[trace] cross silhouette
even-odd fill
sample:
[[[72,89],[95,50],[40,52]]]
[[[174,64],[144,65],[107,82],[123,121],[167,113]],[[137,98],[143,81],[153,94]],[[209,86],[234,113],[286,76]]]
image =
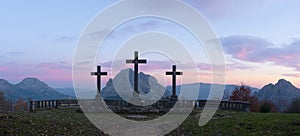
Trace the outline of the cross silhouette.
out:
[[[147,63],[147,60],[143,59],[145,60],[139,60],[138,57],[138,51],[135,51],[134,54],[134,59],[132,60],[126,60],[126,62],[127,64],[132,63],[134,64],[134,90],[137,94],[139,93],[138,90],[138,64],[141,63]],[[133,93],[133,97],[139,97],[134,93]]]
[[[166,74],[167,75],[172,75],[172,96],[170,97],[177,98],[176,91],[176,77],[177,75],[181,75],[184,73],[180,72],[176,72],[176,65],[173,65],[173,68],[171,72],[167,71]]]
[[[97,76],[97,87],[98,91],[97,94],[99,95],[100,94],[101,86],[101,76],[107,75],[107,72],[101,72],[101,66],[97,66],[97,72],[91,72],[92,77],[93,76]]]

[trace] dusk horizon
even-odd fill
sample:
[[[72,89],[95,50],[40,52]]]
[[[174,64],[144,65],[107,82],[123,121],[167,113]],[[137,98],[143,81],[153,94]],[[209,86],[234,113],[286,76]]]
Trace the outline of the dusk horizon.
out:
[[[244,83],[250,86],[260,88],[269,83],[275,83],[280,79],[285,79],[291,82],[299,88],[300,86],[300,65],[299,58],[300,47],[299,33],[300,29],[299,25],[300,21],[296,14],[300,12],[296,5],[300,5],[298,1],[282,2],[284,1],[266,1],[262,3],[260,1],[244,2],[233,1],[219,2],[209,1],[211,2],[200,1],[184,0],[190,5],[203,14],[214,30],[220,41],[224,51],[226,67],[226,84],[237,84]],[[118,1],[101,2],[93,1],[89,3],[52,1],[44,3],[40,2],[21,2],[17,3],[8,1],[3,1],[0,5],[7,5],[0,9],[0,16],[3,20],[0,24],[2,35],[0,58],[0,77],[14,83],[20,82],[24,77],[36,77],[48,83],[54,87],[72,87],[72,73],[73,53],[83,28],[92,18],[98,11],[102,10],[107,6]],[[125,23],[112,32],[103,45],[95,61],[95,67],[89,67],[90,71],[93,71],[97,65],[103,65],[104,69],[109,72],[111,71],[110,65],[114,54],[107,53],[113,51],[121,46],[123,41],[131,36],[142,32],[151,31],[161,31],[165,33],[172,33],[180,41],[187,44],[189,48],[194,48],[194,46],[201,46],[188,32],[172,22],[150,17],[135,20]],[[172,68],[164,63],[172,64],[172,62],[164,57],[146,54],[141,56],[149,60],[149,64],[140,66],[142,71],[149,74],[159,71],[163,72]],[[210,83],[210,74],[211,64],[205,54],[205,50],[201,49],[196,54],[203,60],[196,60],[195,64],[199,71],[198,75],[200,79],[199,81],[186,81],[189,82],[203,82]],[[182,67],[181,71],[189,71],[188,64],[177,64]],[[124,60],[122,68],[130,68],[130,65],[126,65]],[[109,77],[115,75],[111,75],[103,79],[104,84]],[[161,75],[157,79],[165,80]],[[132,52],[128,52],[128,56],[132,56]],[[36,5],[34,6],[22,6],[24,5]],[[67,8],[61,5],[69,5]],[[284,10],[279,7],[286,7]],[[179,27],[175,30],[171,28]]]
[[[34,1],[9,0],[11,1],[0,1],[0,103],[0,135],[77,135],[126,136],[185,135],[189,136],[200,135],[300,135],[300,0],[253,0],[249,1],[233,0],[93,0],[86,1],[63,0]]]
[[[31,78],[35,78],[44,82],[50,86],[50,87],[55,88],[74,88],[73,85],[67,86],[54,86],[50,83],[46,81],[41,79],[41,78],[33,76],[28,76],[14,82],[11,81],[6,79],[2,78],[0,80],[6,80],[10,83],[13,84],[17,84],[21,82],[25,79]],[[276,84],[278,81],[283,79],[284,80],[291,82],[295,87],[300,88],[297,85],[290,81],[286,79],[282,78],[278,78],[275,82],[269,82],[265,84],[260,87],[250,85],[244,82],[236,83],[227,83],[227,82],[223,85],[235,85],[237,87],[243,85],[253,87],[259,89],[263,89],[261,88],[269,84]],[[177,86],[183,85],[186,84],[191,84],[200,83],[207,84],[211,84],[213,83],[207,82],[203,82],[201,81],[197,82],[193,82],[181,83],[180,80],[177,84]],[[106,87],[107,82],[110,78],[111,79],[115,78],[110,76],[109,78],[105,78],[105,79],[106,80],[101,82],[102,86],[102,88]],[[169,86],[172,86],[172,83],[170,82],[167,84],[161,84],[164,85],[165,87]],[[151,73],[146,73],[141,71],[140,73],[145,73],[145,74],[153,76]],[[96,79],[95,82],[96,84]],[[131,69],[130,67],[129,69]],[[71,80],[70,82],[72,82]]]

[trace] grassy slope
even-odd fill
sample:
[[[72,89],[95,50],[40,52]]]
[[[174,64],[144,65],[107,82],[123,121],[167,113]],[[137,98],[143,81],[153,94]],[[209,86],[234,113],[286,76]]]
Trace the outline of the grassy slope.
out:
[[[259,113],[249,113],[237,112],[219,111],[209,123],[203,127],[198,127],[199,112],[193,113],[182,125],[168,135],[231,135],[281,135],[300,135],[300,114],[288,114],[266,113],[267,114]],[[104,135],[103,133],[90,123],[82,113],[78,113],[76,109],[52,109],[48,110],[40,110],[33,113],[24,112],[16,113],[12,118],[4,114],[0,114],[0,135],[71,135]]]
[[[244,135],[276,135],[280,136],[285,135],[300,135],[300,114],[290,114],[268,113],[253,113],[237,112],[219,111],[209,123],[203,127],[197,127],[198,120],[197,115],[192,115],[179,127],[169,135],[182,135],[180,134],[189,135],[228,135],[232,136],[237,135],[237,136]]]

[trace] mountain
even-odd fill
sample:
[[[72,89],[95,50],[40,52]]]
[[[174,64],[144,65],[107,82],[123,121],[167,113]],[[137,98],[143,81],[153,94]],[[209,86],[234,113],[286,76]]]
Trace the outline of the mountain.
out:
[[[7,81],[8,80],[0,79],[0,92],[4,92],[4,96],[7,98],[9,97],[7,96],[15,95],[16,93],[16,87],[12,84]],[[18,96],[20,96],[19,94]]]
[[[198,100],[200,100],[207,99],[209,95],[211,86],[214,85],[218,85],[218,84],[200,83],[194,83],[192,84],[185,84],[176,86],[176,90],[177,90],[176,94],[179,95],[181,88],[186,88],[188,91],[190,87],[190,91],[191,90],[194,88],[199,88],[198,93]],[[224,95],[223,99],[228,100],[230,96],[233,91],[236,87],[240,87],[240,86],[229,84],[227,85],[225,85],[224,94]],[[245,86],[250,88],[252,93],[258,92],[260,90],[258,89],[253,87],[247,86]],[[172,90],[172,86],[167,86],[167,90]],[[192,98],[192,96],[185,96],[188,97]]]
[[[299,97],[300,99],[300,89],[297,88],[288,81],[284,80],[285,79],[280,79],[275,85],[271,84],[269,84],[263,87],[256,95],[260,101],[271,101],[275,104],[279,111],[285,111],[290,102],[295,98]]]
[[[134,88],[133,87],[133,72],[135,72],[131,69],[124,69],[126,70],[122,70],[117,74],[114,79],[111,79],[107,82],[106,87],[103,88],[101,92],[102,96],[107,99],[111,98],[114,99],[120,99],[120,97],[116,91],[116,87],[120,89],[120,93],[123,93],[123,95],[128,94],[130,95],[126,97],[131,97],[131,93],[129,93],[130,89]],[[162,92],[166,90],[164,97],[168,97],[171,95],[172,87],[173,86],[167,86],[166,88],[159,84],[157,80],[153,77],[149,75],[147,75],[142,72],[138,74],[139,80],[139,90],[141,94],[145,94],[149,93],[152,89],[153,91],[157,90]],[[199,91],[198,89],[199,94],[197,98],[200,99],[207,99],[211,88],[212,84],[204,83],[195,83],[193,84],[188,84],[178,85],[176,88],[177,92],[177,96],[180,92],[181,88],[184,88],[184,90],[192,90],[199,87]],[[225,89],[226,95],[224,99],[228,99],[228,98],[231,94],[231,93],[235,88],[240,86],[234,85],[225,85]],[[188,94],[188,93],[183,97],[188,99],[190,98],[194,98],[193,93]],[[253,93],[259,91],[259,89],[247,86],[248,87],[250,88]]]
[[[72,97],[60,93],[56,91],[45,83],[36,78],[26,78],[19,83],[15,85],[14,85],[3,79],[0,79],[0,91],[4,92],[5,95],[4,96],[13,100],[14,101],[15,101],[20,98],[24,99],[22,100],[28,100],[26,99],[30,98],[34,100],[46,100],[59,99],[63,99],[72,98]]]
[[[76,95],[74,89],[75,88],[69,87],[65,88],[54,88],[54,90],[62,94],[68,95],[72,97],[76,97]]]
[[[126,70],[121,70],[113,79],[109,79],[109,80],[104,88],[102,89],[101,94],[104,98],[109,99],[121,99],[120,95],[129,98],[132,96],[133,87],[134,79],[134,71],[131,69],[124,69]],[[166,91],[164,86],[160,85],[157,80],[153,77],[149,75],[147,75],[142,72],[141,71],[138,75],[138,87],[139,93],[144,95],[140,95],[141,98],[161,98],[160,96],[166,97],[170,96],[170,95],[169,91]],[[118,92],[115,90],[119,90]]]

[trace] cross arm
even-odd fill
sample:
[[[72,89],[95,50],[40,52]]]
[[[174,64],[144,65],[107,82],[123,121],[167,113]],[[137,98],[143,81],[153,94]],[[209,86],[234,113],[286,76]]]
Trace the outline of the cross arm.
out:
[[[176,75],[183,75],[183,72],[176,72]]]
[[[91,72],[91,75],[102,76],[103,75],[107,75],[107,72],[99,72],[101,73],[97,72]]]
[[[126,63],[134,63],[134,60],[126,60]]]
[[[138,63],[147,63],[147,60],[138,60]]]
[[[166,72],[166,75],[173,75],[173,72]]]
[[[98,75],[98,72],[91,72],[91,75]]]
[[[107,75],[107,72],[101,72],[100,75]]]

